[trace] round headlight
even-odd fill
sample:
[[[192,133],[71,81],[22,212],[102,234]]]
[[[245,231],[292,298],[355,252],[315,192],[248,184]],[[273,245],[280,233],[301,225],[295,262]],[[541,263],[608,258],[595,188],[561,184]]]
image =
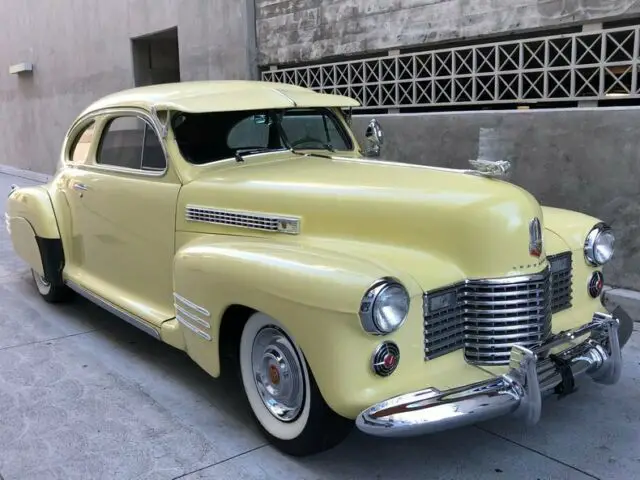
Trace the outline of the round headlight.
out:
[[[585,241],[584,252],[585,258],[588,263],[593,266],[601,266],[610,261],[613,256],[615,248],[615,237],[611,229],[608,225],[602,223],[595,226],[589,233]]]
[[[363,327],[367,332],[375,334],[387,334],[396,330],[403,324],[407,317],[409,311],[410,301],[408,293],[402,284],[394,280],[388,279],[384,279],[376,284],[368,290],[361,302],[360,316]]]

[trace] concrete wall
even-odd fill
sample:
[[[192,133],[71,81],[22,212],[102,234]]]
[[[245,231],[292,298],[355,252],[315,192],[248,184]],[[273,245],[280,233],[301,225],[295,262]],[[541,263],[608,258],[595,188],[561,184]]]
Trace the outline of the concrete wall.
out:
[[[255,31],[252,25],[253,0],[125,0],[91,1],[58,0],[52,1],[29,0],[0,0],[4,20],[0,40],[0,108],[3,124],[0,130],[0,163],[50,174],[55,167],[63,136],[70,122],[88,104],[102,95],[134,86],[131,38],[177,26],[180,45],[179,57],[182,80],[247,78],[253,75],[255,60]],[[20,62],[32,62],[35,67],[32,75],[9,75],[9,66]]]
[[[579,211],[605,220],[616,229],[618,256],[605,270],[607,285],[640,290],[640,138],[638,131],[640,108],[593,109],[481,112],[377,116],[386,136],[381,158],[412,163],[459,168],[470,168],[468,161],[479,156],[510,159],[515,167],[511,181],[522,186],[535,195],[542,204]],[[353,129],[361,136],[371,116],[354,116]]]
[[[640,14],[640,1],[634,0],[374,0],[256,0],[260,65],[264,65],[313,60],[328,56],[349,54],[467,38],[510,33],[528,30],[626,17]]]

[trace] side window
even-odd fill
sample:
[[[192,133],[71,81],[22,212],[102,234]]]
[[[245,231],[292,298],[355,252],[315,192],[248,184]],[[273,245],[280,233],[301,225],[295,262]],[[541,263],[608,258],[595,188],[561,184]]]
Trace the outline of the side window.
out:
[[[234,125],[229,132],[227,139],[227,144],[229,148],[234,149],[253,147],[267,147],[269,140],[269,129],[270,127],[265,115],[252,115],[243,119]]]
[[[103,133],[97,158],[97,164],[140,170],[161,171],[165,169],[166,161],[159,139],[148,123],[136,116],[124,116],[113,119],[106,125]]]
[[[81,164],[87,163],[89,152],[95,131],[95,122],[93,121],[78,134],[76,136],[69,152],[69,161],[74,163]]]

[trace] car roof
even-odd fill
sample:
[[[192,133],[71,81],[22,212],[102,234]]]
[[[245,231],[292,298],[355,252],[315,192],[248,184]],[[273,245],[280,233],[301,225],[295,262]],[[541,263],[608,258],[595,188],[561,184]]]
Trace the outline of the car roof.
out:
[[[347,96],[319,93],[307,88],[289,84],[270,82],[238,80],[212,81],[194,81],[162,84],[133,88],[108,95],[98,100],[85,109],[81,116],[100,109],[119,107],[135,107],[147,110],[176,110],[191,113],[279,108],[306,107],[339,107],[344,108],[361,106],[358,101]]]

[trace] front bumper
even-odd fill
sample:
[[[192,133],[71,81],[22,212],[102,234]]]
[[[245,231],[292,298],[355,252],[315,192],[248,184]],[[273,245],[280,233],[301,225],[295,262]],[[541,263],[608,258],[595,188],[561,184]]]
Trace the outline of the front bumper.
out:
[[[533,350],[516,345],[511,351],[510,368],[508,373],[490,380],[468,385],[443,392],[432,388],[395,397],[368,408],[357,417],[356,424],[359,429],[368,434],[387,437],[398,437],[426,434],[458,427],[513,413],[520,417],[529,425],[537,423],[540,417],[543,396],[554,392],[567,394],[572,392],[574,378],[586,374],[599,384],[614,384],[620,379],[622,364],[621,349],[618,331],[620,321],[607,314],[595,313],[591,322],[576,329],[563,332],[553,336],[543,345]],[[588,334],[590,336],[582,342],[554,355],[549,355],[549,351]]]

